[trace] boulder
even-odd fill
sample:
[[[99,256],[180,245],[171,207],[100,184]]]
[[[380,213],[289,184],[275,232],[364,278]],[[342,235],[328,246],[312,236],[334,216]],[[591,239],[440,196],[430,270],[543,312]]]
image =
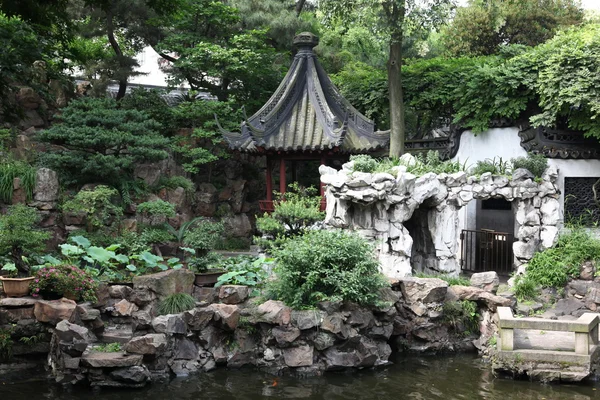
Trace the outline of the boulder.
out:
[[[193,360],[174,360],[170,365],[171,371],[178,377],[185,377],[195,373],[199,370],[200,366],[198,362]]]
[[[509,307],[513,306],[513,299],[498,296],[479,288],[463,286],[457,285],[458,286],[453,286],[448,290],[451,290],[455,293],[459,300],[468,300],[483,303],[491,310],[495,311],[498,306]]]
[[[166,334],[148,334],[146,335],[132,338],[125,346],[125,350],[129,353],[145,355],[153,355],[160,354],[166,349],[167,343]]]
[[[132,316],[134,312],[138,311],[138,306],[132,303],[127,300],[123,299],[113,305],[112,315],[118,317],[127,317]]]
[[[291,326],[277,326],[272,329],[273,336],[279,345],[287,345],[291,343],[299,337],[301,332],[297,327]]]
[[[139,355],[127,354],[123,352],[104,353],[102,352],[93,352],[84,355],[81,359],[81,365],[86,367],[99,368],[114,368],[136,366],[142,365],[143,356]]]
[[[282,302],[273,300],[269,300],[264,303],[258,306],[256,318],[257,318],[257,322],[262,322],[275,325],[286,325],[290,323],[291,317],[291,309]]]
[[[139,310],[132,313],[132,330],[146,329],[151,327],[152,323],[152,316],[148,310]]]
[[[313,363],[314,350],[312,346],[306,345],[305,345],[283,349],[283,354],[284,360],[286,365],[290,367],[296,367],[311,366]]]
[[[249,290],[248,286],[238,285],[224,285],[220,287],[219,298],[222,303],[229,304],[239,304],[244,302],[248,298],[249,294]]]
[[[132,294],[133,294],[133,290],[131,287],[124,285],[112,285],[108,287],[110,297],[112,298],[119,299],[129,299]]]
[[[151,380],[151,375],[146,366],[143,365],[139,366],[134,366],[126,368],[119,368],[114,370],[110,372],[109,376],[116,381],[132,384],[138,384],[147,382]]]
[[[489,272],[474,273],[471,277],[470,281],[472,286],[495,294],[499,286],[499,278],[497,272],[493,271],[487,271]]]
[[[407,303],[416,303],[421,302],[426,304],[442,302],[446,296],[448,288],[448,283],[438,278],[404,278],[399,281],[400,288],[402,292],[403,296]]]
[[[214,312],[215,317],[215,321],[219,322],[222,328],[230,330],[235,330],[238,326],[240,315],[239,307],[237,305],[219,304],[211,304],[206,308]]]
[[[183,319],[189,327],[190,330],[197,331],[203,330],[210,322],[213,318],[215,311],[213,308],[205,307],[203,308],[198,308],[184,312],[183,315]]]
[[[595,268],[594,263],[590,261],[585,261],[582,265],[580,269],[580,278],[583,280],[593,280],[594,278],[595,272]]]
[[[159,333],[176,334],[185,334],[187,331],[187,327],[180,314],[170,314],[166,315],[162,315],[157,317],[152,320],[152,326],[155,332]]]
[[[213,303],[218,301],[219,297],[219,289],[212,287],[206,287],[194,286],[192,295],[197,301],[209,303]]]
[[[155,293],[159,300],[162,300],[168,296],[175,293],[185,293],[192,294],[193,284],[196,275],[191,271],[187,269],[171,269],[166,271],[154,274],[133,277],[133,281],[134,289],[136,292],[140,290],[149,290]]]
[[[70,343],[75,341],[79,342],[90,343],[96,341],[96,337],[86,328],[82,326],[70,323],[66,320],[63,320],[57,324],[54,331],[58,339],[63,342]]]
[[[196,345],[190,339],[184,338],[178,338],[175,343],[173,354],[174,359],[195,360],[198,358],[198,349]]]
[[[52,202],[57,201],[60,187],[57,173],[51,169],[45,168],[41,168],[37,170],[36,177],[36,182],[34,190],[34,200],[42,202]]]
[[[329,332],[336,334],[340,333],[342,331],[344,319],[342,313],[332,313],[334,314],[326,315],[323,319],[321,326],[321,330]]]
[[[40,300],[34,304],[34,311],[35,318],[40,322],[46,322],[54,325],[63,320],[69,320],[75,310],[77,305],[75,301],[64,298],[50,301]]]
[[[316,310],[293,310],[291,313],[291,320],[292,324],[296,326],[301,330],[305,330],[320,326],[326,313]]]

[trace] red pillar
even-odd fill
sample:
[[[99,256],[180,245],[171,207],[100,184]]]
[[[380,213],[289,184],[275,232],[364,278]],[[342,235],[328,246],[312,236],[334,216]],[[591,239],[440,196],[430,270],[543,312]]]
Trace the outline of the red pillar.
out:
[[[324,197],[324,185],[321,181],[320,183],[320,193],[321,197]],[[323,165],[327,164],[326,163],[325,155],[322,155],[321,158],[320,164]]]
[[[280,159],[280,188],[279,190],[282,195],[286,192],[286,175],[285,160],[283,156]]]
[[[272,164],[271,160],[267,155],[267,159],[266,180],[266,200],[270,202],[272,201],[272,194],[273,190],[272,183],[273,185],[272,178]]]

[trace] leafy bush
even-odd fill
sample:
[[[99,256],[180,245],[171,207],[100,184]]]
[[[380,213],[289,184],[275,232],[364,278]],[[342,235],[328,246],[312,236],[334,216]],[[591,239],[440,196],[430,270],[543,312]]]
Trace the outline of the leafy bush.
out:
[[[187,194],[193,194],[195,190],[195,186],[193,182],[189,179],[183,176],[161,177],[156,185],[155,185],[154,189],[155,193],[164,188],[168,189],[173,190],[181,186]]]
[[[23,259],[27,255],[44,250],[46,240],[50,239],[50,234],[38,228],[39,216],[36,209],[28,207],[24,205],[14,205],[9,207],[5,215],[0,216],[0,255],[4,255],[9,256],[19,271],[19,275],[26,276],[29,271],[27,266]]]
[[[168,231],[162,227],[148,227],[143,229],[139,237],[140,242],[144,245],[149,245],[165,243],[173,240],[174,236]]]
[[[536,154],[528,153],[527,157],[520,157],[511,159],[512,164],[514,169],[522,168],[526,169],[532,173],[536,178],[541,178],[548,166],[548,159],[541,154]]]
[[[314,307],[317,302],[325,300],[337,300],[350,301],[365,305],[373,305],[379,302],[379,289],[387,285],[386,279],[379,272],[379,265],[373,254],[373,249],[365,240],[354,234],[341,231],[314,230],[290,239],[284,243],[282,247],[274,251],[277,278],[269,283],[269,291],[271,295],[294,308]]]
[[[30,285],[31,290],[34,297],[40,296],[54,298],[66,297],[78,301],[88,301],[93,302],[97,301],[95,292],[97,285],[90,275],[73,265],[57,265],[40,268],[37,272],[34,280]]]
[[[479,330],[479,324],[478,320],[479,316],[477,312],[477,303],[473,301],[466,300],[462,301],[445,302],[442,309],[444,322],[454,329],[456,331],[460,331],[467,335],[478,332]]]
[[[0,157],[0,201],[11,205],[14,188],[14,178],[20,178],[22,187],[24,188],[27,195],[27,200],[31,201],[33,194],[33,190],[35,186],[36,170],[34,167],[27,163],[20,161],[8,159],[2,160]]]
[[[159,315],[176,314],[189,310],[193,309],[195,306],[195,299],[190,295],[186,293],[175,293],[168,296],[163,300],[159,304],[158,311]]]
[[[69,103],[58,117],[60,122],[48,129],[39,133],[39,140],[60,146],[60,150],[44,153],[42,162],[59,172],[67,184],[76,183],[83,184],[91,182],[100,182],[119,187],[125,182],[133,181],[133,168],[136,163],[158,161],[167,157],[166,149],[170,141],[159,133],[160,125],[145,113],[137,110],[121,108],[114,99],[102,98],[83,98]]]
[[[466,278],[458,276],[459,277],[455,277],[444,274],[432,274],[418,273],[413,276],[420,278],[437,278],[443,280],[448,283],[449,286],[470,286],[470,280]]]
[[[190,229],[188,229],[183,238],[183,244],[188,247],[193,248],[199,256],[204,255],[214,248],[216,242],[221,238],[224,231],[224,227],[222,223],[218,222],[214,222],[207,220],[200,220]]]
[[[168,202],[159,199],[155,200],[141,203],[137,206],[137,212],[147,214],[153,216],[158,216],[171,217],[175,216],[175,206]]]
[[[121,344],[117,342],[113,342],[115,343],[110,343],[97,345],[91,348],[93,352],[113,353],[122,351]]]
[[[86,217],[86,230],[89,232],[97,232],[95,231],[110,229],[114,222],[119,220],[123,213],[123,208],[115,204],[119,192],[115,189],[104,185],[100,185],[90,190],[82,190],[76,194],[74,198],[65,202],[62,207],[63,211],[77,214],[84,213]]]
[[[478,176],[488,172],[494,175],[509,175],[511,172],[510,164],[508,161],[504,161],[500,156],[497,160],[495,156],[493,159],[489,159],[477,161],[476,165],[470,170],[471,174]]]
[[[593,238],[590,233],[580,227],[573,227],[567,232],[561,234],[555,247],[536,253],[531,260],[528,265],[526,273],[526,283],[530,282],[545,287],[554,287],[559,288],[564,286],[570,278],[578,276],[581,264],[585,261],[592,260],[600,260],[600,240]]]
[[[317,222],[324,218],[324,213],[320,211],[321,197],[316,195],[316,189],[312,188],[308,188],[302,189],[296,184],[289,185],[290,190],[284,194],[280,195],[280,199],[274,202],[274,211],[270,214],[266,213],[261,217],[257,218],[257,229],[264,235],[269,236],[269,239],[265,240],[259,238],[255,238],[255,242],[265,248],[268,249],[280,246],[286,239],[300,235],[304,233]]]
[[[261,287],[266,281],[268,275],[265,269],[265,264],[272,264],[273,260],[265,258],[264,256],[259,257],[245,256],[237,256],[239,257],[227,258],[214,265],[217,268],[225,269],[227,272],[219,277],[215,287],[227,284],[240,285],[244,285],[252,287]]]
[[[220,254],[213,252],[208,252],[204,255],[194,256],[188,258],[188,268],[196,273],[202,273],[206,272],[210,269],[215,269],[219,268],[220,263],[223,258]]]
[[[214,248],[216,250],[245,250],[249,249],[250,245],[249,239],[229,236],[226,237],[216,242]]]
[[[378,165],[378,161],[370,156],[368,155],[362,154],[360,155],[354,155],[350,156],[350,161],[354,161],[354,168],[353,166],[354,171],[369,173],[373,173],[377,169]]]
[[[515,278],[514,293],[518,300],[518,301],[533,300],[535,299],[538,293],[538,286],[532,279],[527,276],[520,275]]]

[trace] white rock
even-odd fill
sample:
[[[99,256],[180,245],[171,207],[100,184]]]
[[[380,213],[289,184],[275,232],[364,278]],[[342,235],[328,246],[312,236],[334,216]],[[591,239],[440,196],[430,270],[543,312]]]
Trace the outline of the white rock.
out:
[[[540,238],[541,242],[540,246],[540,250],[544,250],[552,247],[557,243],[558,237],[559,232],[557,227],[553,226],[542,226],[540,233]]]

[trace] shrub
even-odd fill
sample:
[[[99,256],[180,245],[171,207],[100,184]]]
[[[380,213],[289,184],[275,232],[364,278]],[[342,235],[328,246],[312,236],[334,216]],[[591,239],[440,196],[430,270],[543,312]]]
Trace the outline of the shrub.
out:
[[[444,322],[454,329],[456,331],[463,331],[467,335],[478,332],[479,328],[479,324],[478,320],[479,316],[477,312],[477,303],[473,301],[466,300],[462,301],[445,302],[442,309]]]
[[[44,250],[45,246],[45,241],[50,238],[50,234],[39,229],[36,226],[39,221],[39,216],[36,209],[21,205],[14,205],[9,207],[5,215],[0,216],[0,255],[8,255],[12,260],[19,271],[19,275],[27,275],[29,271],[23,259],[24,256]]]
[[[270,214],[266,213],[261,217],[257,218],[257,229],[264,235],[270,236],[270,240],[255,239],[256,243],[268,249],[280,246],[286,239],[300,235],[306,232],[308,228],[324,218],[324,213],[320,211],[320,207],[321,197],[316,195],[316,189],[312,188],[301,188],[296,184],[290,184],[289,191],[284,194],[280,195],[280,200],[274,202],[274,211]]]
[[[12,349],[13,345],[12,334],[12,327],[7,329],[0,329],[0,360],[4,361],[8,361],[12,356]]]
[[[481,161],[477,161],[476,165],[471,169],[471,174],[476,175],[481,175],[488,172],[494,175],[506,175],[510,174],[511,170],[509,162],[504,160],[500,156],[497,160],[495,156],[493,159],[488,159]]]
[[[195,308],[195,299],[190,295],[186,293],[175,293],[168,296],[163,300],[159,303],[158,313],[161,315],[176,314]]]
[[[165,229],[161,227],[147,227],[149,228],[144,228],[139,236],[140,243],[145,246],[155,244],[165,243],[170,241],[174,239],[174,236],[170,232]]]
[[[11,205],[14,188],[14,179],[19,178],[27,196],[28,202],[32,199],[36,176],[36,169],[27,163],[21,161],[11,160],[0,160],[0,201]]]
[[[142,216],[142,223],[152,226],[155,226],[166,223],[167,219],[176,216],[175,205],[160,199],[145,202],[138,204],[136,212]]]
[[[114,99],[102,98],[84,98],[70,102],[59,117],[60,122],[39,134],[39,140],[60,146],[61,150],[45,153],[42,161],[61,174],[63,182],[84,184],[90,182],[100,182],[119,187],[123,181],[133,181],[133,168],[136,163],[158,161],[167,157],[166,149],[170,140],[159,134],[160,125],[145,113],[137,110],[121,108]]]
[[[202,273],[206,272],[210,269],[217,269],[223,257],[219,254],[214,252],[209,252],[204,255],[190,257],[188,261],[188,268],[196,273]]]
[[[520,275],[515,278],[514,293],[519,301],[531,300],[535,299],[538,293],[538,286],[530,277]]]
[[[90,275],[73,265],[58,265],[45,267],[38,270],[33,281],[30,286],[33,296],[36,297],[40,296],[54,298],[66,297],[78,301],[87,301],[94,302],[97,300],[95,292],[97,285]]]
[[[353,170],[356,171],[368,173],[373,173],[377,169],[378,165],[378,161],[370,156],[360,154],[362,155],[354,155],[350,157],[350,161],[354,162]]]
[[[218,287],[225,284],[242,285],[253,287],[259,287],[263,285],[268,276],[267,272],[263,265],[273,263],[272,259],[266,259],[263,255],[262,257],[242,256],[227,258],[216,264],[215,267],[225,269],[227,272],[219,277],[215,287]]]
[[[221,238],[224,231],[224,227],[222,223],[205,220],[199,220],[192,229],[188,229],[183,238],[183,244],[188,247],[195,249],[198,256],[204,255],[214,248],[216,242]]]
[[[120,343],[116,342],[113,343],[101,344],[93,347],[92,350],[94,352],[99,352],[110,353],[119,352],[122,350],[121,345]]]
[[[559,288],[564,286],[567,282],[569,278],[578,276],[581,264],[585,261],[590,260],[600,260],[600,240],[593,238],[590,233],[580,227],[573,227],[567,232],[561,234],[555,247],[536,253],[530,261],[527,268],[526,276],[526,280],[545,287],[554,287]]]
[[[189,179],[183,176],[173,176],[171,177],[161,177],[158,182],[154,187],[154,191],[157,192],[164,188],[172,190],[181,187],[184,189],[185,193],[189,195],[194,193],[195,187],[194,183]]]
[[[541,154],[536,154],[528,153],[527,157],[520,157],[511,159],[512,164],[514,169],[522,168],[526,169],[532,173],[536,178],[541,178],[546,169],[548,165],[547,159]]]
[[[117,190],[104,185],[100,185],[90,190],[82,190],[72,199],[65,202],[62,208],[64,212],[80,213],[84,213],[86,217],[86,230],[89,232],[95,232],[100,230],[104,230],[109,227],[123,215],[122,207],[115,204],[115,200],[119,194]]]
[[[373,254],[373,249],[365,240],[354,234],[338,231],[320,231],[310,231],[305,234],[286,241],[280,249],[275,250],[277,279],[269,283],[269,292],[276,298],[295,308],[314,307],[317,302],[325,300],[337,300],[350,301],[365,305],[377,304],[379,289],[387,284],[385,279],[379,272],[379,265]]]

